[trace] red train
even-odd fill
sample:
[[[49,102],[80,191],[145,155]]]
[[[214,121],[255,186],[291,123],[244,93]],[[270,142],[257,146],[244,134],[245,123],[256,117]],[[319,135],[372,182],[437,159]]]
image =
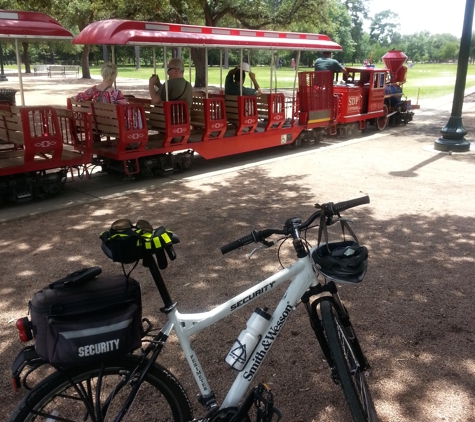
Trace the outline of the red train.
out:
[[[128,105],[121,105],[68,101],[68,110],[60,110],[50,107],[18,107],[4,104],[0,106],[0,196],[3,201],[16,201],[37,196],[45,197],[57,194],[64,185],[68,171],[88,175],[88,165],[101,165],[105,171],[146,176],[166,173],[191,167],[194,153],[209,159],[283,145],[299,145],[305,141],[319,142],[325,134],[345,136],[366,129],[369,124],[382,131],[388,123],[407,124],[413,117],[410,101],[403,99],[402,88],[406,78],[405,55],[399,51],[390,51],[383,58],[386,68],[349,67],[347,80],[339,80],[340,75],[329,72],[296,72],[298,86],[288,95],[273,89],[261,96],[227,96],[208,90],[194,97],[191,111],[183,101],[167,101],[159,106],[151,106],[149,100],[130,97]],[[184,46],[214,48],[279,49],[340,51],[341,47],[324,35],[245,30],[131,21],[111,20],[93,23],[82,31],[72,42],[77,44],[124,45],[161,45],[166,58],[166,46]]]

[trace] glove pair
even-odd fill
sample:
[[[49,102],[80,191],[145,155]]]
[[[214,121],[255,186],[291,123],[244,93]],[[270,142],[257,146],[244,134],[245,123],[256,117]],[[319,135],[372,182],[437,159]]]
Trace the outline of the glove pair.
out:
[[[115,262],[120,262],[124,264],[130,264],[144,258],[151,253],[155,254],[159,268],[164,269],[168,267],[167,255],[170,260],[176,260],[176,254],[172,245],[179,242],[178,236],[167,230],[162,226],[154,230],[149,224],[140,224],[134,225],[126,219],[116,221],[112,226],[110,230],[103,232],[100,236],[102,243],[102,249],[106,255]],[[139,220],[143,223],[147,223],[145,221]]]
[[[164,269],[168,267],[168,262],[165,253],[165,251],[171,261],[176,260],[176,254],[173,247],[173,243],[178,243],[179,241],[178,237],[171,232],[165,229],[165,227],[161,226],[153,231],[152,233],[143,234],[141,238],[145,238],[145,249],[150,250],[154,252],[157,259],[157,262],[160,269]]]

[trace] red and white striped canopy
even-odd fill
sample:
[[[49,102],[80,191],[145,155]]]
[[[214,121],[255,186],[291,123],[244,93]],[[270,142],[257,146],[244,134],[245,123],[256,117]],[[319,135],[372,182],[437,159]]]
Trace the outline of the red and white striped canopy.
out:
[[[269,49],[318,50],[341,51],[342,47],[327,36],[318,34],[285,32],[212,27],[138,21],[118,20],[113,19],[94,22],[88,26],[73,40],[73,44],[118,45],[140,45],[183,46],[217,48],[227,47],[232,48]]]
[[[49,16],[45,14],[37,12],[21,11],[14,11],[0,10],[0,40],[11,39],[40,40],[71,40],[74,36],[55,20]]]

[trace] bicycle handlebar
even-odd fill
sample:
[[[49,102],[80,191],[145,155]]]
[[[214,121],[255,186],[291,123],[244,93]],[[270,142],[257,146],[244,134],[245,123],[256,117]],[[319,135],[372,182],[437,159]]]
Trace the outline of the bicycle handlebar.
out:
[[[362,197],[336,203],[331,202],[321,205],[319,210],[312,214],[307,221],[298,225],[296,228],[300,230],[306,229],[314,220],[322,215],[330,217],[337,215],[341,212],[351,208],[370,203],[370,199],[369,196]],[[287,236],[291,234],[291,228],[295,229],[294,225],[290,228],[286,226],[284,229],[265,229],[261,231],[253,230],[250,234],[221,247],[221,251],[223,255],[248,244],[254,243],[258,243],[265,240],[268,237],[274,234],[279,234]]]

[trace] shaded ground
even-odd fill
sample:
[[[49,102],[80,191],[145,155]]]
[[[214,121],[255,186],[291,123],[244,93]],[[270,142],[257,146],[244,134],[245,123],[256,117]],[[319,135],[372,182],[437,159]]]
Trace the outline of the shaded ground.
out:
[[[449,155],[432,151],[432,144],[447,121],[451,110],[435,108],[435,102],[426,106],[407,127],[393,128],[378,134],[369,130],[365,136],[349,141],[327,142],[316,148],[292,155],[268,153],[273,159],[225,173],[206,174],[206,167],[188,179],[186,174],[151,180],[149,189],[143,183],[139,192],[123,194],[117,188],[115,196],[97,196],[89,203],[2,222],[0,246],[1,278],[0,327],[1,419],[5,420],[22,395],[12,393],[8,370],[20,346],[14,326],[16,319],[26,315],[27,303],[34,291],[69,272],[85,266],[102,265],[105,274],[119,272],[121,267],[108,261],[101,251],[98,234],[118,218],[147,219],[155,225],[162,224],[179,234],[182,242],[176,248],[178,258],[164,273],[172,296],[182,312],[209,309],[279,269],[276,248],[261,251],[248,260],[246,255],[252,247],[222,256],[218,247],[255,229],[282,225],[287,218],[297,216],[304,218],[312,212],[314,203],[343,200],[369,194],[372,204],[346,213],[355,220],[353,227],[360,239],[370,250],[370,266],[364,282],[357,286],[342,286],[341,293],[372,366],[370,385],[381,421],[466,422],[475,421],[475,329],[472,325],[475,289],[473,282],[475,239],[474,205],[475,157],[474,153]],[[285,421],[348,421],[343,394],[332,383],[303,311],[300,306],[284,327],[281,340],[269,354],[257,377],[273,386],[277,406],[282,408]],[[218,396],[221,400],[234,377],[223,359],[255,306],[273,306],[279,298],[277,294],[261,299],[201,335],[194,342],[195,350]],[[183,382],[193,403],[196,391],[176,341],[173,337],[159,360]],[[146,315],[156,315],[155,321],[162,323],[165,319],[157,312],[158,296],[145,269],[137,268],[134,273],[142,282]],[[467,109],[464,115],[464,125],[472,137],[475,132],[474,111]],[[200,408],[195,405],[196,417],[201,416]]]

